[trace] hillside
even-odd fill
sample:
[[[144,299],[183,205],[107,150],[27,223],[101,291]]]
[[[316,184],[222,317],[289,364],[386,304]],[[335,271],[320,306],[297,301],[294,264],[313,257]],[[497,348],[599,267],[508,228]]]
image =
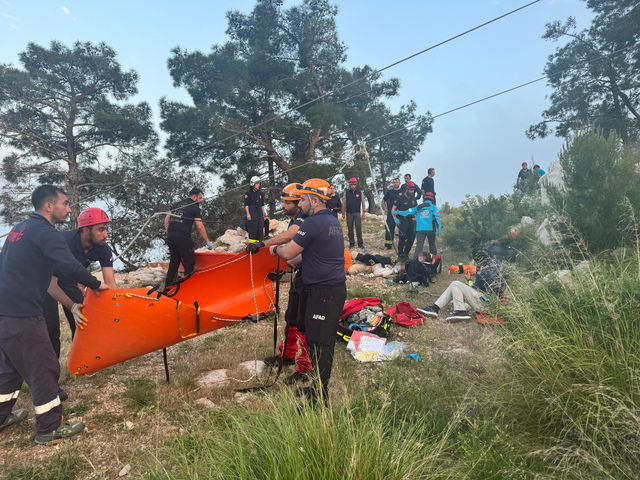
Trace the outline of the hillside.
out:
[[[268,371],[255,377],[239,364],[261,360],[272,353],[273,321],[268,320],[255,324],[239,324],[182,343],[167,349],[172,383],[166,384],[161,352],[156,352],[74,380],[61,360],[61,386],[69,393],[69,400],[63,404],[65,418],[85,421],[87,428],[83,435],[57,446],[38,446],[33,442],[34,414],[18,428],[9,429],[0,436],[0,446],[4,453],[0,458],[4,470],[21,466],[44,465],[63,455],[70,458],[77,478],[113,478],[127,464],[131,465],[131,475],[140,474],[155,464],[159,447],[170,444],[174,436],[182,432],[181,418],[193,410],[231,408],[240,402],[248,408],[263,409],[261,395],[235,393],[237,389],[269,382]],[[392,327],[390,340],[401,340],[410,344],[410,351],[419,355],[423,362],[441,364],[445,370],[476,369],[488,362],[493,342],[492,331],[474,324],[448,325],[440,321],[429,321],[422,327],[410,330]],[[420,289],[420,294],[413,294],[407,285],[394,285],[381,278],[371,278],[361,275],[348,277],[348,298],[378,295],[389,305],[406,300],[419,307],[430,304],[455,276],[442,273],[429,289]],[[335,365],[331,385],[331,403],[339,404],[358,390],[352,379],[369,379],[375,371],[393,368],[389,365],[356,364],[346,351],[344,342],[337,343]],[[365,244],[369,252],[380,250],[384,242],[380,217],[369,216],[364,223]],[[198,379],[207,372],[226,368],[228,381],[212,386],[199,386]],[[282,385],[282,378],[292,372],[293,367],[288,367],[279,381],[265,393],[268,397],[290,387]],[[33,408],[28,390],[24,385],[17,407]],[[70,332],[63,324],[63,352],[61,356],[65,360],[70,344]],[[406,373],[419,375],[413,363],[401,362]],[[286,306],[287,284],[284,284],[282,306]],[[283,319],[279,318],[279,326],[282,331]]]

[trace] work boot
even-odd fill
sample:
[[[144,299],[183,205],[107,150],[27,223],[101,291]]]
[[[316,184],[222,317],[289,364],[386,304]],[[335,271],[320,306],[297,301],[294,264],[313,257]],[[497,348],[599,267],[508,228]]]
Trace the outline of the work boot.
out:
[[[35,441],[38,444],[45,444],[60,440],[69,438],[78,434],[84,430],[85,426],[83,422],[75,422],[71,423],[67,422],[62,422],[56,430],[46,434],[36,434]]]
[[[0,432],[11,425],[15,425],[26,419],[28,416],[28,411],[25,409],[19,409],[13,411],[6,417],[4,421],[0,426]]]
[[[309,373],[311,372],[301,371],[297,371],[290,376],[285,378],[284,381],[285,384],[289,385],[297,383],[301,383],[304,382],[309,379]]]
[[[281,359],[281,357],[277,356],[271,356],[264,359],[264,363],[265,365],[270,367],[274,367],[278,365]],[[283,366],[287,366],[296,364],[295,363],[295,359],[293,358],[285,357],[283,362]]]
[[[58,396],[61,402],[66,401],[68,398],[68,394],[60,387],[58,387]]]

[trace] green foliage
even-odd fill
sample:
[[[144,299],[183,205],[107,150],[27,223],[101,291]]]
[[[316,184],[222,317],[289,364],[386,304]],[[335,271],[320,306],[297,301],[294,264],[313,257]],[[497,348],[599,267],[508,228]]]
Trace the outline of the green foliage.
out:
[[[154,405],[156,401],[156,385],[152,380],[145,378],[139,378],[131,381],[125,394],[125,396],[128,400],[128,405],[132,408],[138,409]]]
[[[485,198],[479,195],[473,197],[468,194],[459,207],[451,208],[447,214],[442,214],[442,238],[444,243],[454,250],[468,252],[473,248],[480,245],[485,245],[509,233],[509,227],[518,223],[523,215],[533,215],[537,213],[530,203],[524,202],[521,194],[515,193],[511,195],[502,195],[498,197],[491,195]]]
[[[623,146],[615,133],[605,136],[600,129],[590,127],[576,133],[568,142],[559,155],[559,160],[563,167],[566,193],[555,192],[551,197],[553,206],[568,217],[568,226],[559,221],[555,228],[569,234],[570,242],[585,241],[591,252],[596,253],[606,249],[616,248],[624,243],[628,216],[629,206],[637,210],[640,205],[640,184],[638,177],[637,168],[640,163],[640,155],[629,146]],[[571,229],[575,229],[581,238],[577,240]]]
[[[54,40],[48,49],[32,43],[20,54],[21,70],[5,64],[0,67],[0,146],[6,147],[2,165],[2,174],[8,185],[0,199],[3,204],[2,214],[6,223],[12,223],[31,207],[27,202],[34,183],[62,183],[69,192],[73,223],[83,207],[81,199],[112,184],[113,178],[104,178],[98,161],[112,154],[115,162],[124,165],[135,155],[154,156],[158,140],[152,124],[150,107],[147,103],[131,104],[124,103],[136,94],[138,77],[134,71],[122,72],[113,50],[104,43],[97,44],[76,42],[71,49]]]
[[[542,113],[543,121],[530,127],[526,134],[531,138],[544,137],[554,132],[549,123],[558,122],[555,132],[557,136],[567,137],[577,122],[592,121],[607,134],[612,131],[616,131],[624,143],[628,144],[638,139],[640,132],[640,73],[637,62],[640,58],[640,4],[635,0],[588,0],[587,4],[596,14],[590,27],[578,32],[575,19],[571,17],[563,24],[559,21],[547,24],[544,38],[553,41],[568,38],[568,42],[551,55],[545,69],[548,81],[554,90],[551,96],[551,106]]]
[[[233,10],[227,14],[229,41],[223,45],[215,45],[208,55],[179,48],[174,49],[168,63],[175,86],[187,88],[194,106],[161,100],[162,128],[169,134],[167,147],[174,157],[185,157],[185,163],[199,165],[211,172],[225,172],[222,179],[228,189],[245,183],[258,172],[275,191],[288,183],[312,177],[329,178],[335,176],[354,145],[396,130],[395,134],[367,144],[376,178],[393,175],[401,164],[411,159],[431,130],[431,115],[418,115],[416,105],[412,102],[393,114],[383,101],[398,95],[399,83],[396,79],[385,81],[369,66],[345,69],[346,47],[339,38],[336,25],[337,7],[326,0],[303,0],[300,4],[284,9],[282,1],[258,0],[250,15]],[[344,175],[364,178],[370,174],[365,158],[357,158],[356,165]],[[408,124],[416,124],[415,128],[404,130]],[[276,206],[273,196],[269,205]]]

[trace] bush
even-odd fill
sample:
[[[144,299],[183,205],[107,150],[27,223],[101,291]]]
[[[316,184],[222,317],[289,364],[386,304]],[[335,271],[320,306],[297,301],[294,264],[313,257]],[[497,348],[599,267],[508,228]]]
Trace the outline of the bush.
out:
[[[443,242],[455,251],[468,251],[477,246],[486,244],[503,236],[509,232],[509,227],[519,222],[523,215],[533,216],[537,211],[519,192],[511,195],[502,195],[498,197],[490,194],[486,199],[479,195],[474,197],[467,195],[465,201],[458,207],[451,208],[447,215],[443,214],[443,227],[442,232]]]
[[[628,209],[625,198],[636,211],[640,206],[640,186],[637,170],[640,159],[636,150],[624,146],[613,131],[607,138],[599,129],[588,127],[569,139],[559,155],[559,160],[564,170],[566,193],[553,192],[551,196],[553,206],[568,217],[570,225],[577,231],[592,253],[619,247],[625,242],[625,219]],[[566,225],[561,224],[556,227],[565,234],[569,231]],[[574,235],[567,235],[571,242],[575,242]]]

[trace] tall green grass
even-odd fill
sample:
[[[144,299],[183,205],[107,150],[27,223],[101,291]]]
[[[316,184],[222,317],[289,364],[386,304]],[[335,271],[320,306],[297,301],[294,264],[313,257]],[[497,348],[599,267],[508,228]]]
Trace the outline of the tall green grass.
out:
[[[504,413],[518,423],[518,429],[531,435],[541,447],[534,454],[549,459],[560,469],[592,478],[638,478],[640,473],[640,280],[637,254],[612,256],[608,254],[599,259],[589,259],[573,270],[570,285],[552,276],[534,284],[523,282],[516,286],[515,297],[520,299],[500,308],[511,324],[504,334],[506,363],[511,380],[502,391],[500,407]]]

